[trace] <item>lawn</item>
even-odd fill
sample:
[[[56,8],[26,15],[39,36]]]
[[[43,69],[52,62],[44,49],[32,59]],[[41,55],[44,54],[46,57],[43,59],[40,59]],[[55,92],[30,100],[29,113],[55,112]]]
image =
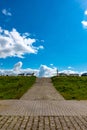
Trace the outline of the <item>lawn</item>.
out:
[[[0,99],[18,99],[31,87],[34,83],[36,79],[36,77],[34,76],[29,77],[27,76],[0,76]]]
[[[52,76],[52,80],[53,84],[55,87],[61,94],[65,99],[70,100],[87,100],[87,77],[83,76],[82,77],[74,76],[70,77],[72,76],[63,76],[55,77],[57,76],[53,77]]]

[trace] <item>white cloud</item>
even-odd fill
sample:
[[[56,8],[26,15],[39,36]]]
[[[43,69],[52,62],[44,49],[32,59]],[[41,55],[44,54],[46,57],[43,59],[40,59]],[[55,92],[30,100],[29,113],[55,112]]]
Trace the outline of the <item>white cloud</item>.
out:
[[[41,77],[49,77],[53,76],[57,74],[57,68],[52,68],[45,65],[41,65],[39,69],[39,71],[38,76]]]
[[[87,27],[87,21],[84,20],[81,22],[84,28],[86,29]]]
[[[27,33],[23,33],[23,37],[25,38],[31,35],[29,34],[31,33],[26,32]]]
[[[83,28],[87,29],[87,20],[84,20],[87,19],[86,16],[87,18],[87,10],[85,10],[84,13],[85,17],[83,18],[85,19],[81,21],[81,22],[83,26]]]
[[[11,12],[7,11],[9,10],[4,9],[3,8],[2,13],[7,16],[12,16]]]
[[[87,73],[87,71],[83,71],[79,73],[81,74],[79,75],[81,75],[85,73]]]
[[[57,72],[56,73],[57,69],[55,68],[49,67],[45,65],[41,65],[39,69],[32,69],[30,68],[22,69],[22,62],[21,61],[17,63],[16,63],[13,68],[14,69],[10,69],[6,70],[8,69],[3,70],[5,69],[0,69],[0,75],[17,75],[23,73],[26,75],[28,73],[32,73],[30,74],[34,73],[37,77],[48,77],[55,76]]]
[[[9,70],[5,69],[0,69],[0,75],[16,75],[24,73],[26,76],[27,73],[32,74],[33,72],[35,76],[40,77],[50,77],[58,75],[57,74],[57,68],[55,67],[49,67],[45,65],[39,65],[41,66],[37,69],[33,69],[29,68],[23,69],[22,66],[23,63],[21,61],[17,63],[16,63],[13,68],[14,69],[7,69]],[[59,71],[59,73],[63,73],[68,75],[73,74],[77,74],[81,75],[83,73],[87,71],[81,72],[80,72],[68,69],[69,70],[65,70]]]
[[[50,66],[53,66],[53,64],[50,64]]]
[[[87,15],[87,10],[85,10],[84,14]]]
[[[58,73],[64,73],[68,75],[73,74],[79,74],[79,72],[78,71],[70,70],[63,70]]]
[[[39,46],[40,49],[44,49],[44,47],[43,46]]]
[[[22,66],[22,62],[19,62],[15,64],[13,70],[17,72],[19,72]]]
[[[69,65],[68,69],[72,69],[71,65],[70,67]]]
[[[23,58],[24,54],[31,54],[29,53],[37,54],[37,53],[39,49],[43,49],[44,47],[40,45],[41,46],[37,47],[33,46],[33,43],[37,42],[36,41],[36,39],[33,39],[28,37],[28,33],[25,33],[21,35],[17,30],[13,28],[11,31],[7,30],[5,30],[0,27],[0,58],[13,57],[18,57]]]

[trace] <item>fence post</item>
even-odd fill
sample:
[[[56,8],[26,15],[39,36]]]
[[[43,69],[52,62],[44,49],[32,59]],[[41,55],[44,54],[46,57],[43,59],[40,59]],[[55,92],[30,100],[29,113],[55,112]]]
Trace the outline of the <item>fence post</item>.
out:
[[[58,72],[58,68],[57,71],[57,76],[59,76]]]

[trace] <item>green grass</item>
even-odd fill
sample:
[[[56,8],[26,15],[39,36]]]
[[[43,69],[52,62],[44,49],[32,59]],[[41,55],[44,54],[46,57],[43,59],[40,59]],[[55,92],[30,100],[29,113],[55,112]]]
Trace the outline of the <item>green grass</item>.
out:
[[[73,100],[71,99],[75,100],[73,99],[78,100],[87,100],[87,77],[83,77],[73,76],[74,77],[68,76],[60,76],[58,77],[52,77],[52,80],[53,84],[55,87],[61,94],[64,98],[68,100]]]
[[[18,99],[31,87],[34,83],[36,79],[36,77],[34,76],[29,77],[27,76],[0,76],[0,99]]]

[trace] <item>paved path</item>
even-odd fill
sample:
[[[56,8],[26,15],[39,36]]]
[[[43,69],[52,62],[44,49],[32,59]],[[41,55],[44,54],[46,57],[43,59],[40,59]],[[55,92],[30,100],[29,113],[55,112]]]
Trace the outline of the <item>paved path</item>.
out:
[[[26,116],[22,117],[24,116],[0,116],[0,130],[87,130],[87,117],[85,116],[81,116],[83,117],[79,116],[80,117],[75,116],[74,117],[70,116],[57,116],[59,117],[55,116],[33,116],[35,117],[29,116],[30,117]]]
[[[43,100],[35,101],[37,100],[33,101],[21,100],[2,100],[4,101],[0,101],[0,115],[11,115],[16,116],[14,115],[18,116],[16,115],[23,116],[87,116],[87,101],[59,101]]]
[[[64,100],[64,99],[53,86],[51,82],[51,79],[49,78],[37,78],[35,85],[26,93],[24,95],[21,99],[22,100]]]
[[[87,130],[87,101],[66,101],[55,89],[52,85],[51,82],[51,80],[46,78],[41,78],[43,79],[37,79],[35,85],[25,94],[23,96],[20,100],[0,100],[0,130]]]

